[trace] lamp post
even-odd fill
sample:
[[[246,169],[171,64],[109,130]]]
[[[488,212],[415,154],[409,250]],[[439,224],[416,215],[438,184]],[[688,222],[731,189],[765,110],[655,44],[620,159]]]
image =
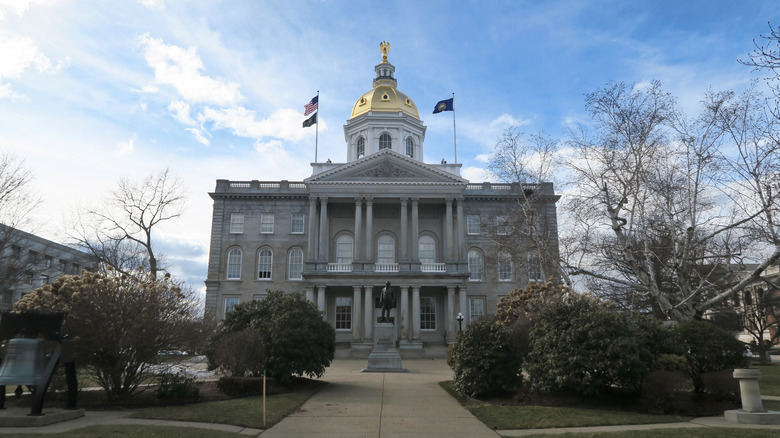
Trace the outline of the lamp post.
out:
[[[456,320],[458,321],[459,325],[459,332],[462,332],[462,323],[464,319],[464,318],[463,314],[459,312],[457,315]]]

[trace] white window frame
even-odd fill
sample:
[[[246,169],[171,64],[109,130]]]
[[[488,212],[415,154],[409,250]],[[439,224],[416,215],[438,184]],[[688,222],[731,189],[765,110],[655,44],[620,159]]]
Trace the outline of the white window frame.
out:
[[[480,215],[467,215],[466,220],[467,218],[467,235],[479,235],[481,232]]]
[[[500,215],[496,217],[496,235],[509,235],[509,230],[508,217],[505,215]]]
[[[471,249],[468,253],[468,267],[470,275],[469,280],[471,282],[480,282],[484,281],[484,255],[480,251],[475,249]]]
[[[529,282],[543,282],[542,270],[540,258],[534,254],[528,253],[528,270]]]
[[[305,226],[305,214],[301,213],[293,213],[291,216],[291,234],[304,234]]]
[[[335,304],[335,315],[334,326],[337,331],[348,331],[352,330],[352,297],[336,297]]]
[[[421,235],[418,240],[418,255],[420,263],[436,263],[436,241],[432,236],[428,235]]]
[[[414,158],[414,141],[411,137],[407,137],[406,140],[405,144],[406,148],[406,155],[411,158]]]
[[[379,236],[377,240],[377,263],[382,264],[389,264],[396,263],[395,252],[395,240],[392,236],[385,234]]]
[[[343,264],[352,264],[354,257],[354,240],[351,235],[343,234],[337,238],[336,245],[336,263]]]
[[[241,267],[243,260],[243,254],[240,248],[232,248],[228,250],[227,257],[227,267],[226,278],[229,280],[239,280],[241,277]]]
[[[258,264],[257,279],[263,281],[271,281],[273,274],[273,252],[270,248],[264,247],[259,250],[258,255]]]
[[[436,301],[434,297],[420,297],[420,327],[421,331],[435,331],[437,326]],[[430,318],[426,320],[425,317],[427,314]]]
[[[243,234],[244,230],[244,213],[231,213],[230,222],[230,234]]]
[[[392,149],[392,136],[388,133],[384,132],[386,133],[382,133],[379,137],[379,150],[388,149]]]
[[[469,303],[468,301],[469,311],[469,322],[472,322],[485,315],[486,302],[485,297],[469,297]]]
[[[274,234],[274,213],[261,213],[260,224],[260,234]]]
[[[227,315],[229,312],[233,311],[236,305],[240,304],[240,297],[225,297],[224,300],[223,311],[223,315]]]
[[[288,280],[303,280],[303,275],[302,277],[304,259],[303,252],[300,248],[293,248],[290,252],[288,256]]]
[[[513,281],[513,264],[511,256],[508,251],[500,251],[497,256],[497,260],[498,282],[509,282]]]
[[[356,158],[361,158],[365,156],[365,138],[361,136],[357,138],[356,147]]]

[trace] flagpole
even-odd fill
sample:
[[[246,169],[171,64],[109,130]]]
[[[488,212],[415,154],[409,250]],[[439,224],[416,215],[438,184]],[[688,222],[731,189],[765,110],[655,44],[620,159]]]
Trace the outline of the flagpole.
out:
[[[454,104],[454,92],[452,93],[453,99],[452,111],[453,115],[453,130],[454,152],[454,161],[456,165],[457,163],[457,154],[456,133],[455,115]]]
[[[317,119],[315,135],[315,163],[317,163],[318,141],[318,133],[319,121],[319,117],[317,116]],[[318,115],[319,109],[319,90],[317,90],[317,103],[318,107],[317,109],[317,113]]]

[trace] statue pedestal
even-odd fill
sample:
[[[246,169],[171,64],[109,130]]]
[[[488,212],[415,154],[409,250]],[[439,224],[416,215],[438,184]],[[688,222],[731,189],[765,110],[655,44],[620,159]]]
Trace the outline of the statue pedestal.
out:
[[[372,351],[368,358],[368,366],[361,372],[408,372],[407,369],[402,368],[402,362],[400,354],[396,348],[397,332],[393,323],[387,322],[379,322],[374,327],[374,346]]]
[[[742,402],[742,409],[736,410],[729,410],[724,412],[725,419],[730,422],[745,424],[776,425],[780,424],[780,412],[772,411],[768,411],[764,409],[759,389],[758,379],[761,379],[761,372],[756,369],[735,369],[733,373],[733,377],[739,380],[741,398]]]

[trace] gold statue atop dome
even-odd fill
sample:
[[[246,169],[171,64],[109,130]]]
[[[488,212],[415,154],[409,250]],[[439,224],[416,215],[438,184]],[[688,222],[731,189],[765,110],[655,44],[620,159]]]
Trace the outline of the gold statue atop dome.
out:
[[[380,44],[380,48],[382,55],[382,62],[386,63],[387,61],[388,63],[388,54],[390,47],[390,43],[384,41]]]

